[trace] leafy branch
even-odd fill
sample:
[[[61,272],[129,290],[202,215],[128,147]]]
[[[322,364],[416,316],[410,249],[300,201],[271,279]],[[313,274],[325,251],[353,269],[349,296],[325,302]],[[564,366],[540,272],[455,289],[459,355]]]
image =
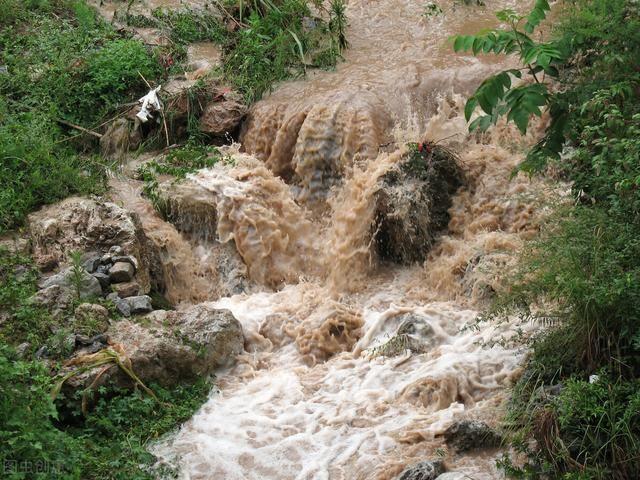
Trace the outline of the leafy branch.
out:
[[[478,107],[485,113],[472,120],[469,126],[470,131],[478,130],[485,131],[501,117],[506,116],[508,121],[514,122],[522,134],[526,133],[532,116],[541,116],[544,109],[549,108],[553,118],[545,138],[540,144],[533,149],[530,155],[557,155],[561,149],[565,122],[557,95],[551,94],[545,81],[547,77],[555,78],[559,76],[558,66],[567,59],[557,42],[537,42],[530,36],[546,17],[551,8],[547,0],[537,0],[532,11],[526,16],[520,15],[510,9],[503,10],[496,13],[497,18],[509,26],[491,30],[475,35],[458,35],[453,38],[453,47],[456,52],[471,52],[475,55],[492,53],[518,56],[523,66],[519,69],[508,69],[489,77],[483,81],[474,94],[468,100],[465,107],[465,118],[469,122]],[[530,83],[523,79],[523,73],[530,75]],[[519,85],[514,85],[513,79],[524,80]]]

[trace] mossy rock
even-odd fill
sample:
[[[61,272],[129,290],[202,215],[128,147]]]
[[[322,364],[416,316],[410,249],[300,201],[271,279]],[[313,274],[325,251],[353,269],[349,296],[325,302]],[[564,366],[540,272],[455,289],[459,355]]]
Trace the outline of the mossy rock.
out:
[[[424,261],[435,240],[446,228],[450,219],[448,211],[452,202],[452,197],[464,182],[462,173],[457,156],[449,150],[434,143],[426,142],[420,144],[410,144],[407,152],[396,166],[381,177],[380,187],[376,197],[376,221],[374,227],[375,245],[380,258],[403,264]]]

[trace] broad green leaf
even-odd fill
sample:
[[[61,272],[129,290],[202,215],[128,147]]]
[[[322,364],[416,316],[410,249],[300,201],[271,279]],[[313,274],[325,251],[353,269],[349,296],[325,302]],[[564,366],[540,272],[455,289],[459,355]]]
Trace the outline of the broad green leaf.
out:
[[[468,100],[465,105],[465,107],[464,112],[466,121],[469,121],[473,113],[478,105],[478,102],[476,98],[472,96]]]

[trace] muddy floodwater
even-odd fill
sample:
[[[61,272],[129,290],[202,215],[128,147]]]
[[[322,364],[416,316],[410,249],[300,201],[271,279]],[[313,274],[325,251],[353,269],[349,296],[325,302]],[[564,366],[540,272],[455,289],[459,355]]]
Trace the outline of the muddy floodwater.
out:
[[[153,452],[178,470],[181,479],[276,480],[337,479],[394,479],[407,465],[445,453],[447,468],[480,479],[500,478],[495,466],[498,450],[462,455],[447,451],[440,434],[457,419],[472,418],[496,425],[509,387],[517,377],[524,352],[511,346],[490,345],[497,339],[515,336],[514,324],[480,324],[478,328],[462,328],[473,323],[524,242],[536,234],[541,216],[538,200],[546,195],[545,184],[523,177],[509,178],[512,170],[539,132],[535,128],[523,139],[514,128],[499,125],[485,135],[469,135],[463,113],[465,99],[489,73],[508,66],[507,60],[454,54],[448,37],[498,25],[493,12],[503,8],[526,9],[530,2],[495,0],[485,7],[448,1],[439,2],[445,14],[425,18],[423,2],[411,0],[348,0],[348,48],[335,71],[311,71],[306,78],[283,83],[251,109],[238,143],[225,151],[234,160],[190,176],[180,191],[179,221],[165,222],[140,194],[140,184],[126,178],[113,179],[114,196],[138,213],[146,233],[161,248],[168,298],[180,307],[204,301],[231,310],[244,328],[246,351],[231,370],[218,373],[217,386],[206,403],[177,433],[153,446]],[[398,165],[406,151],[406,142],[436,141],[459,154],[466,183],[453,196],[448,227],[422,261],[400,266],[380,258],[371,244],[379,179]],[[214,267],[227,248],[240,256],[251,285],[241,293],[234,293],[224,273]],[[416,347],[380,354],[382,346],[400,335]],[[214,212],[203,220],[201,206],[210,203]],[[179,3],[150,1],[150,8]]]

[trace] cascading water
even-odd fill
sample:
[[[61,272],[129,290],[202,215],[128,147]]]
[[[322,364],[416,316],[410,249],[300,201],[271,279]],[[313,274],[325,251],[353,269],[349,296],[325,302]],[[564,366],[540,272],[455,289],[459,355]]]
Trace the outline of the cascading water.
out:
[[[163,269],[173,271],[167,291],[171,299],[186,304],[209,299],[214,307],[230,309],[243,325],[246,351],[233,368],[218,375],[218,388],[200,411],[173,436],[153,447],[154,453],[177,468],[184,479],[393,479],[407,464],[433,457],[443,445],[440,433],[456,419],[472,417],[495,423],[505,391],[518,375],[523,352],[499,345],[484,349],[483,344],[516,335],[511,323],[467,328],[522,244],[536,232],[542,214],[533,207],[547,189],[540,181],[508,177],[537,132],[522,140],[517,132],[503,125],[484,135],[468,136],[462,112],[465,97],[491,70],[505,66],[452,53],[446,39],[454,33],[468,33],[493,25],[493,9],[527,7],[529,2],[500,1],[487,8],[441,2],[446,14],[432,18],[421,17],[424,6],[420,1],[380,0],[351,0],[348,5],[350,47],[336,72],[316,72],[307,79],[286,83],[254,107],[241,135],[243,153],[230,149],[235,164],[222,164],[191,176],[186,182],[194,192],[182,198],[179,212],[189,216],[189,205],[204,202],[214,207],[213,229],[219,241],[234,244],[254,285],[250,293],[220,297],[219,274],[207,267],[207,244],[193,240],[198,221],[182,233],[130,197],[152,241],[163,246]],[[378,259],[372,246],[377,181],[403,158],[405,141],[442,140],[459,153],[467,183],[453,198],[448,233],[439,238],[422,265],[398,266]],[[461,456],[449,451],[447,466],[476,478],[496,478],[495,451]],[[139,195],[119,186],[116,195]]]

